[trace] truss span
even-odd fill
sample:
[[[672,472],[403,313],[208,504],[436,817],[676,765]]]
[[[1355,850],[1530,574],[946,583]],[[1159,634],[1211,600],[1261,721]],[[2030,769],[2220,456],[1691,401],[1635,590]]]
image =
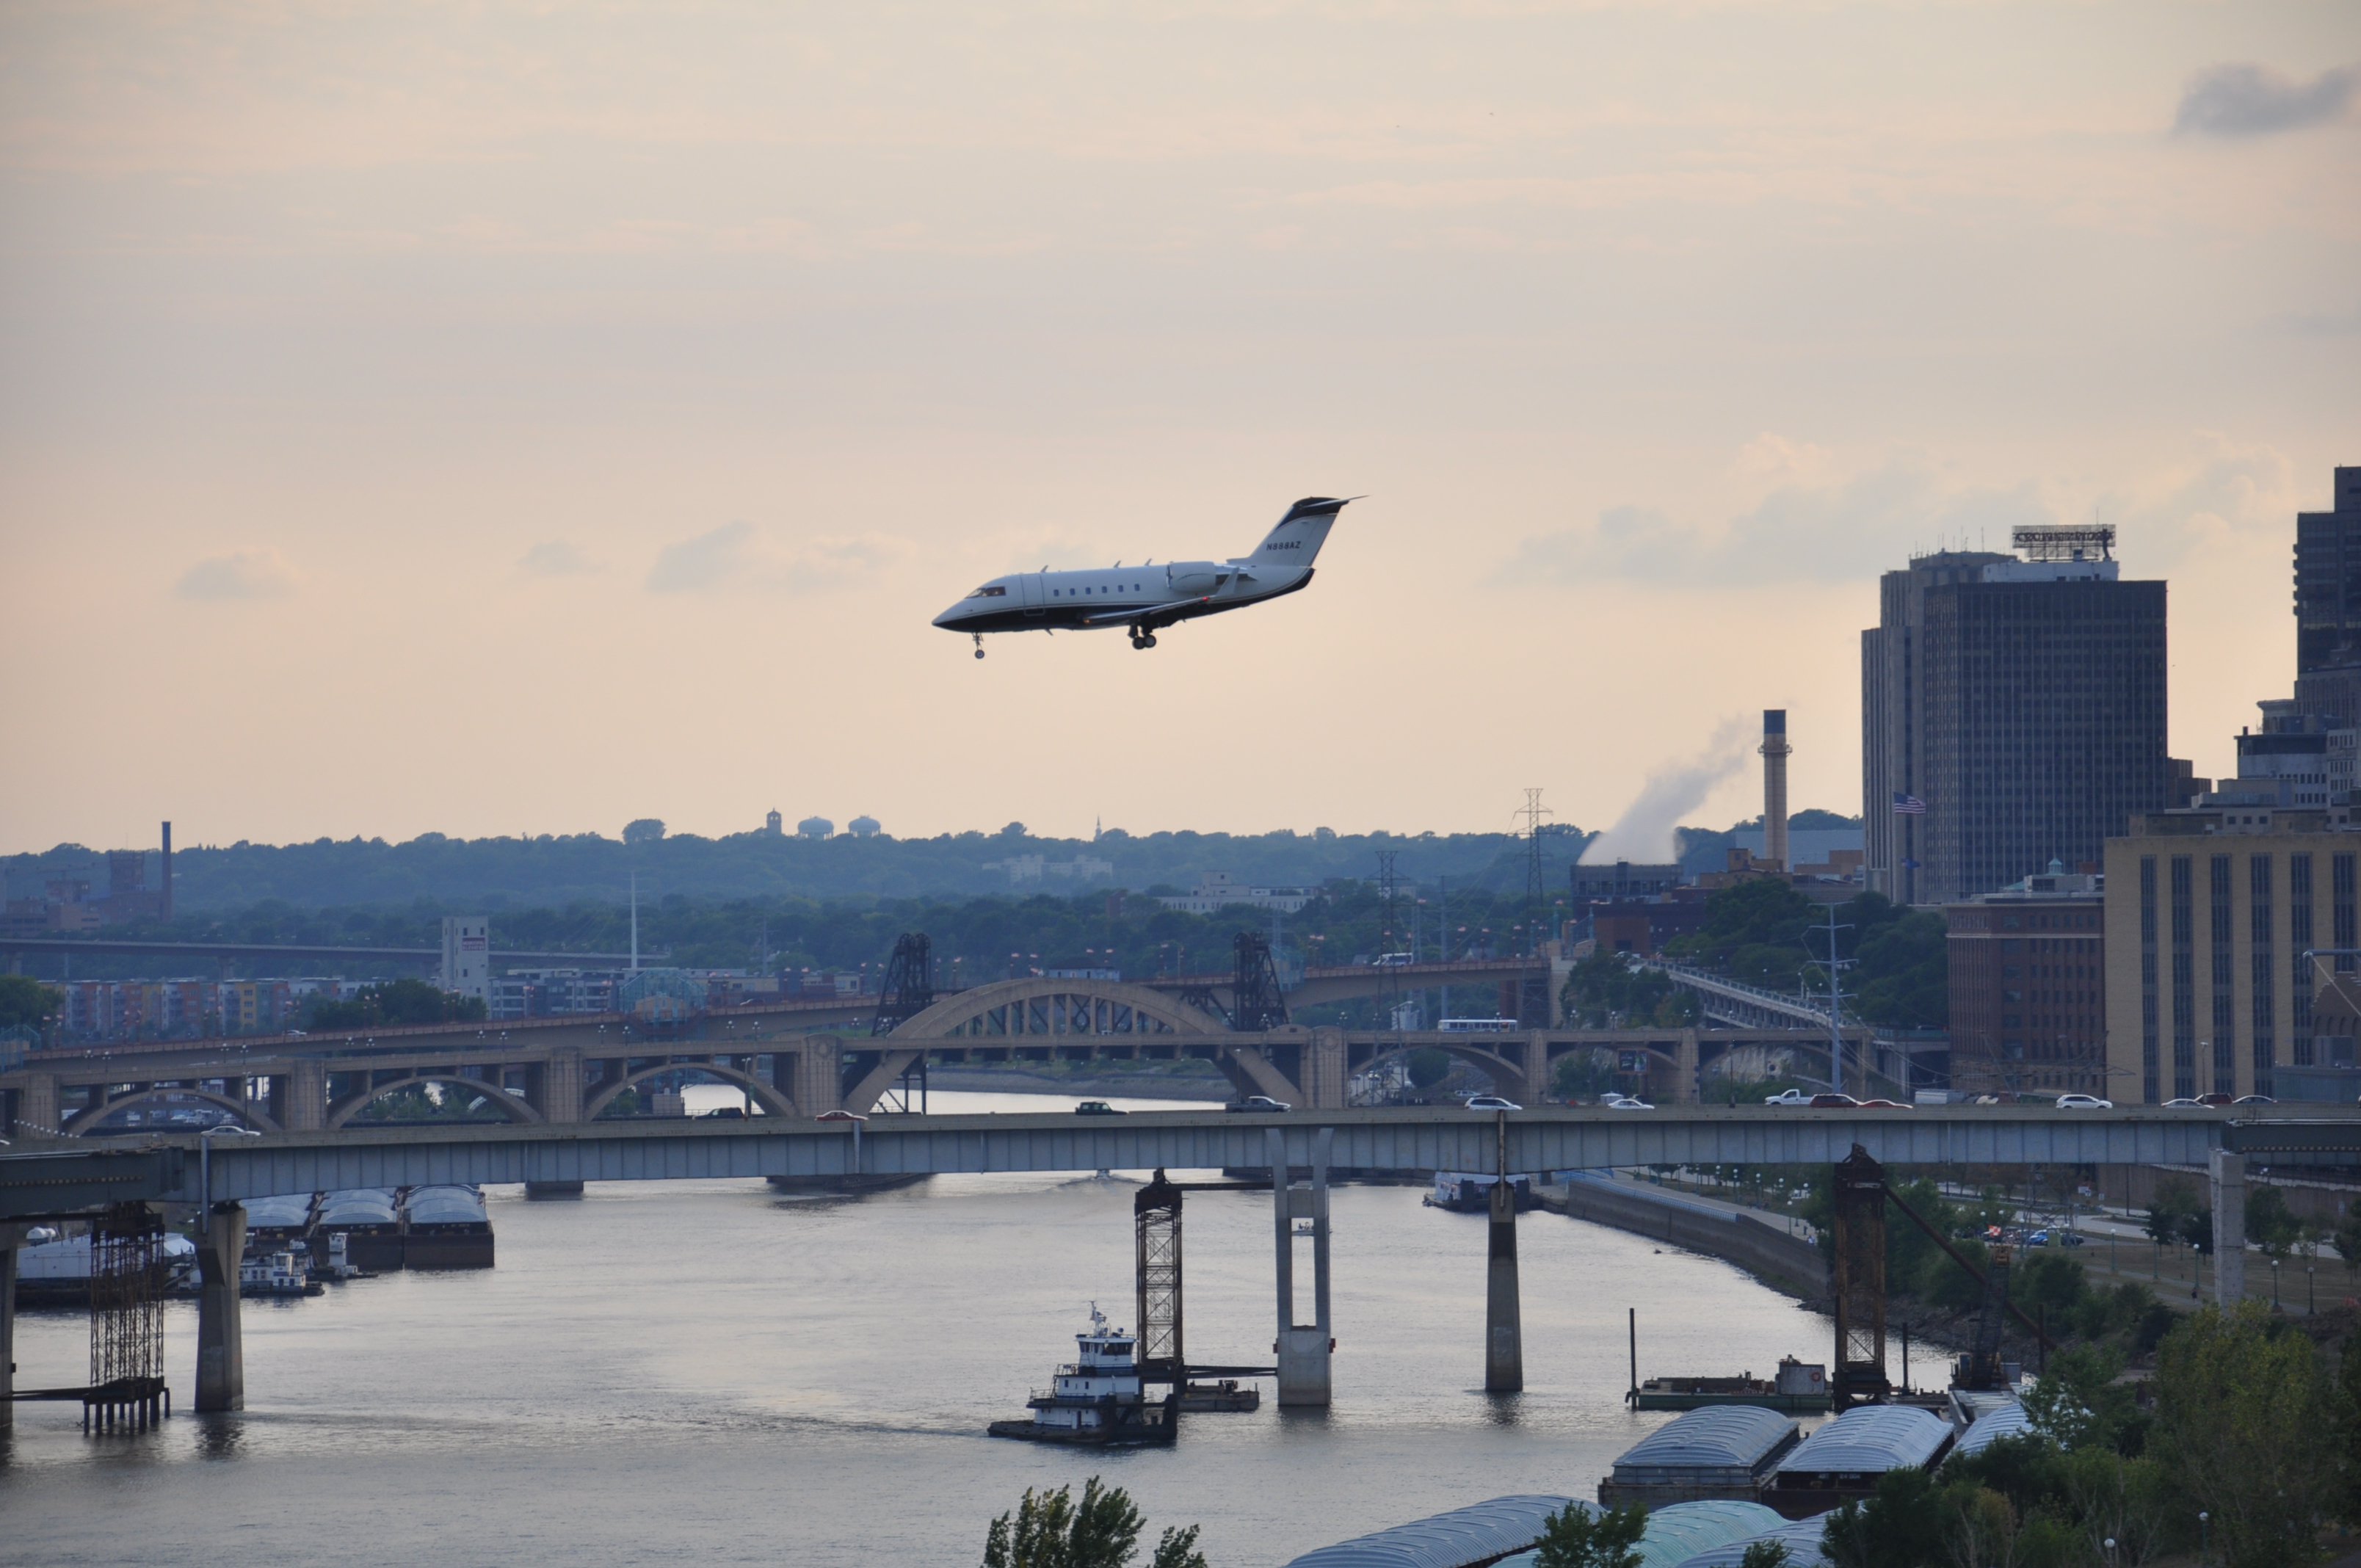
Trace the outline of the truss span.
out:
[[[1227,1033],[1220,1020],[1148,987],[1128,983],[1049,977],[1027,977],[973,988],[946,998],[901,1024],[889,1037],[895,1041],[1069,1036],[1217,1036]]]

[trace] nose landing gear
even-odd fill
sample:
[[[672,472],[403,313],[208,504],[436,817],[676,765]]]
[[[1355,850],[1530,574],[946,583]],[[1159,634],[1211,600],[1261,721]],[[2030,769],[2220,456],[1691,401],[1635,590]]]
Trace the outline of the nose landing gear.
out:
[[[972,633],[975,642],[974,657],[979,660],[984,658],[985,652],[982,643],[980,633]]]

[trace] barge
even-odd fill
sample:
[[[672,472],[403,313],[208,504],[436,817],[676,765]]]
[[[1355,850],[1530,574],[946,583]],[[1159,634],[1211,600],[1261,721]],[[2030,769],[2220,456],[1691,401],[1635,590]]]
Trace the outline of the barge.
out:
[[[1626,1401],[1640,1410],[1689,1410],[1718,1406],[1750,1406],[1793,1415],[1825,1413],[1833,1407],[1825,1367],[1783,1356],[1773,1379],[1757,1379],[1749,1373],[1735,1376],[1666,1376],[1649,1378],[1627,1391]]]
[[[1027,1419],[994,1421],[987,1428],[992,1436],[1067,1444],[1097,1446],[1170,1444],[1177,1437],[1178,1395],[1151,1402],[1144,1395],[1134,1335],[1108,1326],[1106,1319],[1093,1303],[1090,1328],[1077,1334],[1078,1354],[1074,1363],[1057,1367],[1051,1388],[1035,1391],[1027,1403],[1032,1413]]]

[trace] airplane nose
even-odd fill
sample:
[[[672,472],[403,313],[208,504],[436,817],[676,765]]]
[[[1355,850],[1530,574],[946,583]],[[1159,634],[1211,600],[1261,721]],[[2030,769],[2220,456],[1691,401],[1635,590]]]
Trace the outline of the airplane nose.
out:
[[[931,624],[939,628],[950,629],[954,627],[958,615],[958,607],[954,606],[935,617]]]

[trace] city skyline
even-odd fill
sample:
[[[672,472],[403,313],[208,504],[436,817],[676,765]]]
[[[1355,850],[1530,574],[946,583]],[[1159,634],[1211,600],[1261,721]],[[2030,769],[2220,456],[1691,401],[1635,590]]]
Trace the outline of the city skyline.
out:
[[[2213,777],[2294,648],[2285,563],[2295,513],[2323,509],[2353,424],[2354,115],[2338,65],[2361,55],[2361,21],[2322,5],[1847,12],[1779,5],[1450,15],[972,20],[561,15],[507,27],[421,15],[375,31],[295,20],[16,14],[0,181],[21,223],[6,254],[0,468],[17,672],[0,709],[41,751],[0,803],[0,845],[139,844],[167,813],[193,842],[600,831],[643,815],[718,835],[782,808],[869,812],[913,837],[1009,820],[1078,838],[1093,820],[1241,831],[1506,829],[1531,784],[1563,819],[1608,828],[1665,775],[1706,779],[1689,822],[1751,816],[1752,773],[1715,739],[1767,707],[1791,713],[1795,800],[1858,811],[1857,633],[1875,621],[1875,578],[1918,549],[2001,543],[2020,521],[2114,523],[2126,575],[2172,584],[2169,749]],[[982,665],[926,622],[941,602],[1000,571],[1248,548],[1294,496],[1367,493],[1322,555],[1320,591],[1130,652],[1118,638],[1020,639]],[[1382,759],[1381,766],[1236,769],[1236,754]]]

